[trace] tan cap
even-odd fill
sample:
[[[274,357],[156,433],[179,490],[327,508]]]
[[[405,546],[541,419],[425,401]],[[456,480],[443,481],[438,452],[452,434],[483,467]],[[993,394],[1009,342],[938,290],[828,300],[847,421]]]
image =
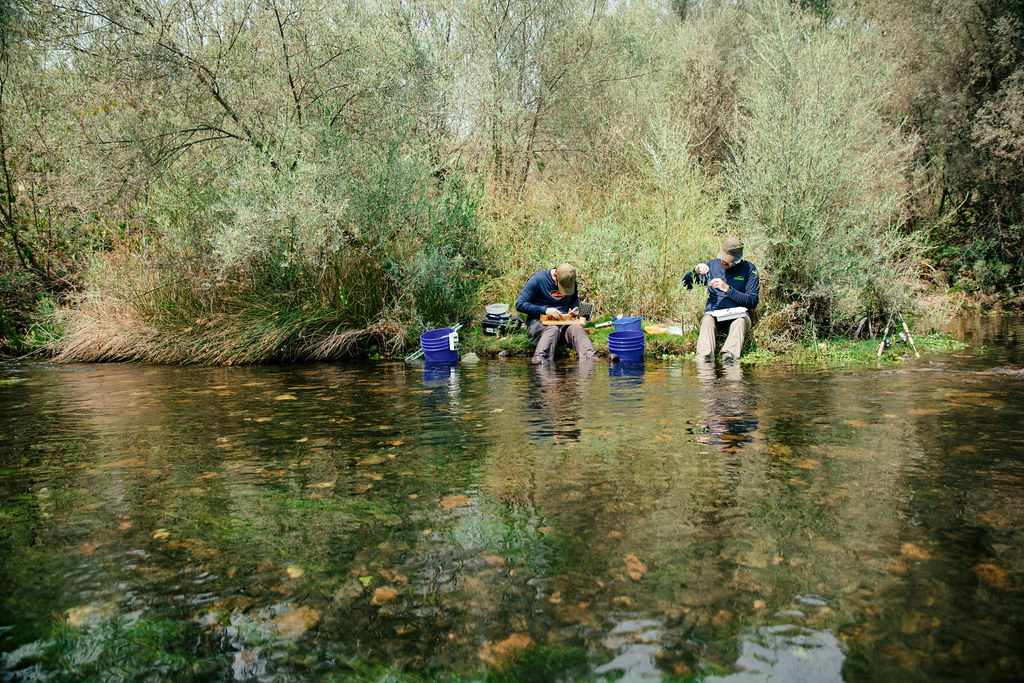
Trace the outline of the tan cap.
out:
[[[717,256],[721,261],[731,264],[743,256],[743,242],[739,237],[731,236],[726,238],[720,251]]]
[[[576,272],[574,267],[568,263],[563,263],[556,268],[556,280],[560,293],[565,296],[570,296],[576,291]]]

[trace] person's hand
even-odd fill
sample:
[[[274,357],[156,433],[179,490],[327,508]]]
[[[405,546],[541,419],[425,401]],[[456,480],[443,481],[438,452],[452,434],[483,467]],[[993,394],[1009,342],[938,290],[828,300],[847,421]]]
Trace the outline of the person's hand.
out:
[[[696,273],[700,275],[707,275],[710,269],[706,263],[698,263],[694,269]]]
[[[553,307],[546,308],[545,314],[551,318],[551,319],[558,320],[562,319],[563,315],[559,310]]]
[[[709,286],[717,289],[725,293],[731,289],[724,279],[720,278],[714,278],[709,282]]]

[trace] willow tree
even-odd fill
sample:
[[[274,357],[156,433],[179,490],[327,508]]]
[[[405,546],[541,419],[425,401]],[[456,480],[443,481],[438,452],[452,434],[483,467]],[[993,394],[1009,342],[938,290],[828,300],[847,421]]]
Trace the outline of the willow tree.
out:
[[[914,276],[917,240],[906,231],[909,173],[915,140],[885,113],[897,81],[896,62],[886,56],[886,44],[878,28],[851,18],[826,24],[788,4],[767,0],[749,5],[756,28],[747,73],[741,85],[738,120],[732,142],[735,155],[727,174],[739,207],[737,218],[740,228],[750,235],[752,250],[763,262],[759,266],[774,320],[764,332],[841,332],[849,321],[870,306],[890,307],[908,304],[905,294]]]
[[[958,0],[940,3],[927,0],[868,3],[865,9],[874,22],[888,26],[891,39],[901,45],[900,61],[904,81],[896,102],[921,140],[917,156],[922,191],[915,196],[915,214],[920,225],[930,227],[936,264],[956,284],[968,290],[1022,303],[1024,294],[1019,284],[1024,280],[1024,130],[1024,3],[1019,0]]]
[[[296,1],[150,2],[93,2],[51,8],[73,30],[55,38],[71,57],[58,68],[93,106],[82,125],[82,138],[130,183],[138,197],[134,239],[93,268],[85,315],[73,320],[62,351],[76,357],[134,357],[222,361],[329,354],[350,345],[364,331],[383,344],[400,346],[408,329],[444,322],[466,304],[479,263],[474,210],[476,191],[457,174],[437,177],[418,122],[429,104],[429,76],[404,33],[401,16],[362,4]],[[219,320],[209,335],[196,328],[196,319]],[[196,337],[185,348],[175,342],[183,330]]]

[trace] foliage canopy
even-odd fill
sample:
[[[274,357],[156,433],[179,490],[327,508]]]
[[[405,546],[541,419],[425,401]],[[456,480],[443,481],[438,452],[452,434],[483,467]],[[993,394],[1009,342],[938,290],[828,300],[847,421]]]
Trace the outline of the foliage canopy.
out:
[[[678,287],[684,272],[713,254],[725,233],[741,233],[763,274],[765,318],[757,333],[778,343],[808,333],[844,332],[865,310],[912,309],[918,281],[1018,299],[1024,234],[1024,59],[1024,4],[1016,0],[797,2],[782,0],[683,2],[384,0],[375,3],[296,0],[30,2],[3,0],[0,54],[0,336],[12,345],[41,297],[62,304],[59,325],[41,330],[64,358],[226,362],[327,357],[375,345],[394,352],[425,328],[447,325],[478,303],[512,299],[529,273],[561,260],[574,260],[593,297],[603,309],[675,320],[697,314],[701,298]]]

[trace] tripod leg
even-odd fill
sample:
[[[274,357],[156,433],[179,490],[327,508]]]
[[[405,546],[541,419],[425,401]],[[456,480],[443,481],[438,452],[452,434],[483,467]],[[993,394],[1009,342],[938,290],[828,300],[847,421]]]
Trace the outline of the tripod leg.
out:
[[[903,317],[901,312],[898,312],[899,317],[902,324],[903,329],[907,336],[910,344],[917,358],[920,358],[920,355],[916,348],[914,341],[907,324]]]
[[[884,333],[876,354],[876,357],[880,358],[884,350],[888,334],[892,320],[892,314],[890,314],[889,319],[886,325]]]

